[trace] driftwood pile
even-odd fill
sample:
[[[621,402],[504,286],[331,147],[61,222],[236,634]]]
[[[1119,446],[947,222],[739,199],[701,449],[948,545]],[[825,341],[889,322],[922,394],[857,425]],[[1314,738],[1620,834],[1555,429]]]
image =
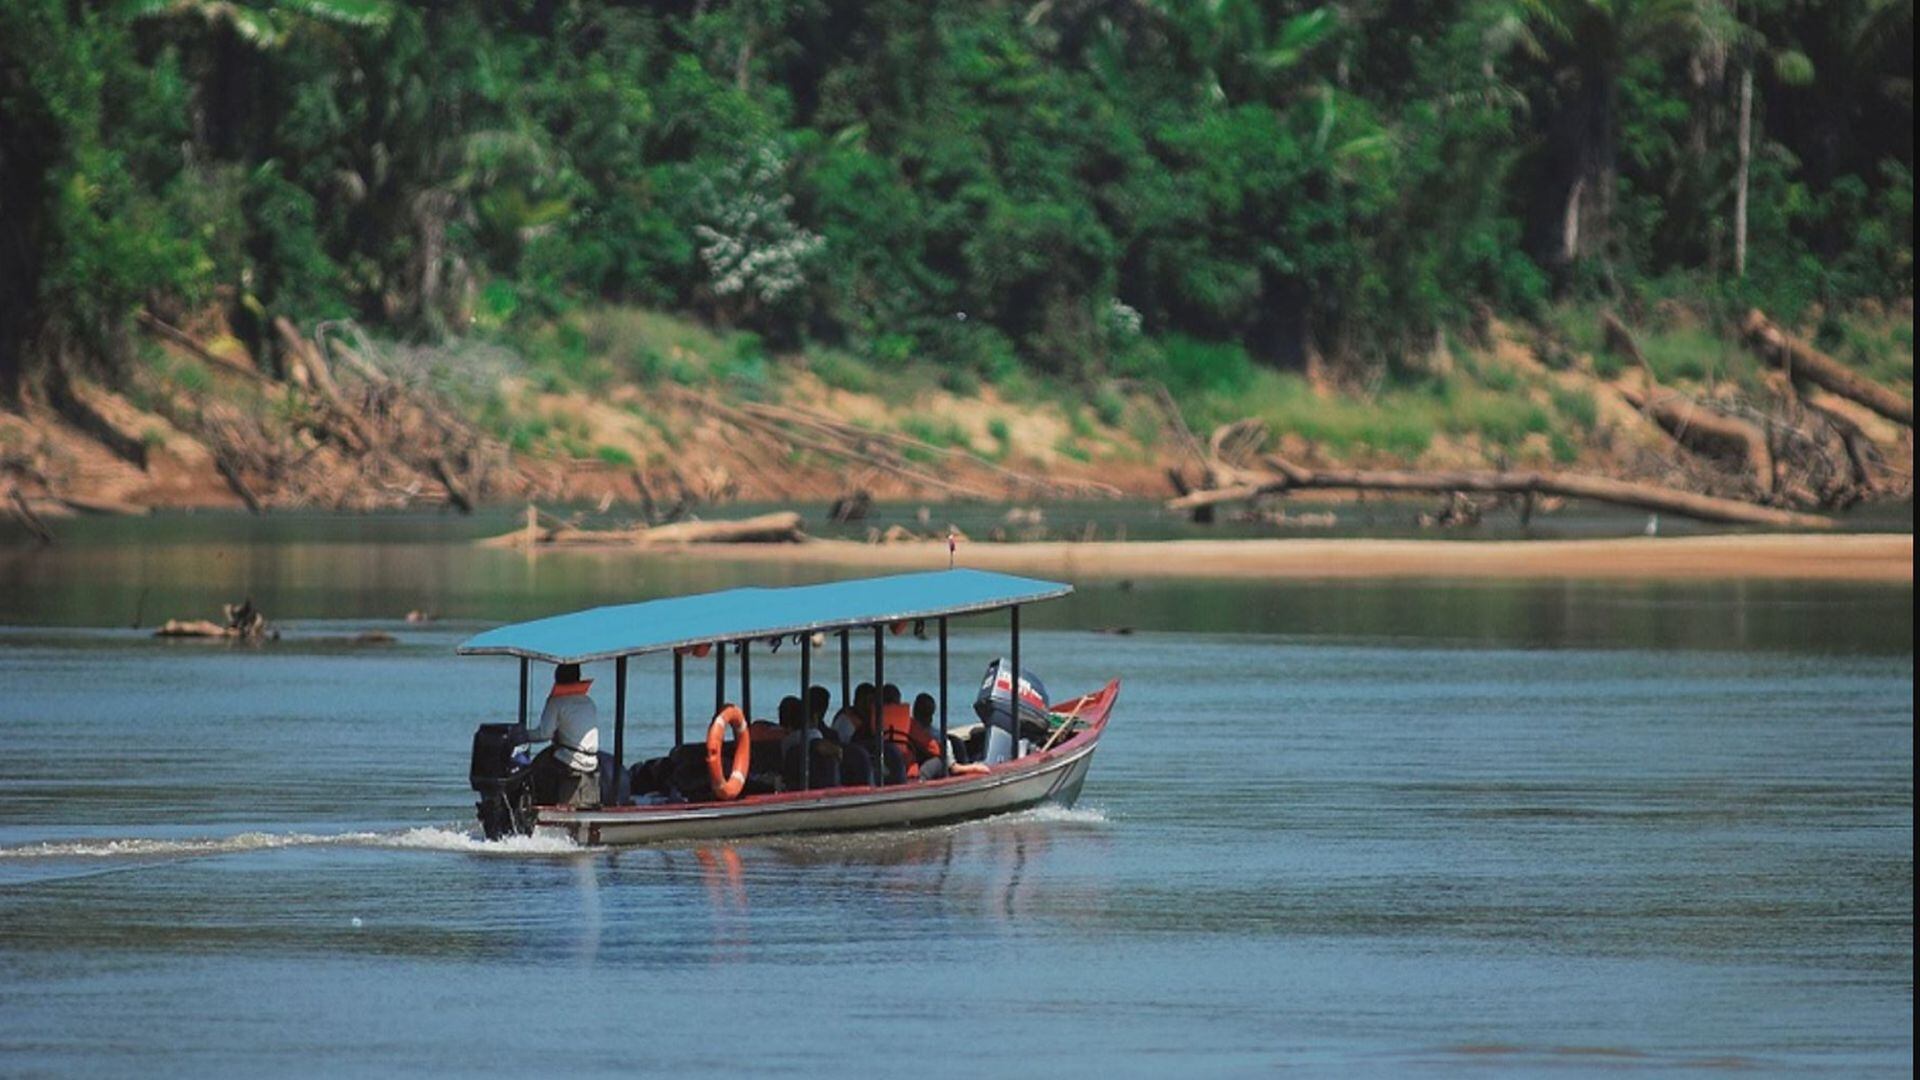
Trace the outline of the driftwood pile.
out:
[[[151,404],[154,411],[207,446],[215,468],[235,496],[253,513],[273,507],[369,510],[439,503],[467,513],[482,499],[528,491],[533,479],[512,463],[506,448],[453,413],[431,390],[404,384],[383,371],[374,345],[351,323],[322,324],[313,338],[304,337],[284,316],[272,321],[282,351],[283,383],[237,358],[210,347],[147,311],[138,318],[145,331],[198,359],[223,377],[237,377],[257,389],[258,399],[244,406],[171,388]],[[89,399],[84,385],[58,378],[60,411],[130,463],[145,469],[146,440]]]
[[[1798,339],[1755,309],[1742,326],[1751,349],[1781,374],[1768,401],[1747,401],[1734,396],[1692,397],[1662,386],[1653,377],[1629,328],[1611,313],[1603,317],[1602,330],[1609,347],[1641,368],[1642,387],[1615,386],[1624,399],[1670,436],[1678,452],[1663,464],[1666,483],[1543,470],[1426,471],[1310,468],[1276,454],[1257,454],[1269,433],[1254,419],[1217,428],[1204,449],[1169,410],[1200,472],[1198,483],[1182,468],[1168,470],[1176,495],[1167,505],[1207,522],[1216,506],[1300,490],[1336,490],[1432,493],[1448,497],[1446,508],[1421,520],[1436,526],[1475,520],[1481,508],[1464,495],[1482,493],[1520,499],[1523,521],[1543,500],[1577,498],[1714,522],[1806,529],[1832,529],[1835,520],[1812,511],[1840,510],[1868,498],[1911,497],[1912,472],[1889,459],[1888,446],[1912,455],[1911,402]],[[1866,429],[1869,419],[1883,426],[1877,437]]]
[[[222,621],[170,619],[155,631],[154,636],[165,638],[199,638],[249,642],[278,640],[279,635],[249,598],[238,604],[224,604]]]

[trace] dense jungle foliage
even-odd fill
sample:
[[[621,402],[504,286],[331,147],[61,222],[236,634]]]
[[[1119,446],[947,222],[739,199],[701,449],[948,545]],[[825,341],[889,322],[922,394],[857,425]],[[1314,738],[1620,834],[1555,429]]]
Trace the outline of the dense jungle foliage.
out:
[[[124,355],[133,313],[225,308],[242,337],[270,342],[267,320],[351,317],[403,337],[516,333],[585,303],[616,302],[685,312],[783,344],[829,342],[884,364],[918,358],[994,376],[1024,365],[1067,378],[1136,373],[1202,386],[1248,363],[1395,366],[1481,305],[1524,317],[1554,297],[1759,303],[1788,317],[1873,301],[1909,302],[1912,288],[1912,10],[1910,0],[1366,0],[1317,6],[1244,0],[1040,0],[1032,3],[806,0],[714,0],[632,6],[599,0],[126,0],[0,0],[0,390],[53,363],[111,366]]]

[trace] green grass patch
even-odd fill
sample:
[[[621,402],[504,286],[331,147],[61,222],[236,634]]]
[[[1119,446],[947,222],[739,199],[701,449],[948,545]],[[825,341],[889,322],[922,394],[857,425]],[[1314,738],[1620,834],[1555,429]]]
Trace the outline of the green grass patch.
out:
[[[839,349],[824,348],[808,350],[808,368],[829,387],[847,392],[864,394],[870,392],[876,383],[876,374],[871,367],[855,355]]]
[[[1527,435],[1552,431],[1551,418],[1545,409],[1530,401],[1520,398],[1485,395],[1473,395],[1458,401],[1442,420],[1446,431],[1456,435],[1478,435],[1485,443],[1504,448],[1516,447]]]
[[[1255,381],[1257,370],[1243,347],[1236,344],[1204,342],[1179,335],[1171,335],[1157,342],[1145,342],[1114,359],[1113,368],[1117,375],[1162,383],[1178,399],[1207,394],[1230,395],[1246,391]]]
[[[1574,464],[1580,457],[1580,446],[1563,431],[1555,430],[1549,434],[1550,451],[1556,464],[1563,466]]]
[[[594,448],[593,455],[604,463],[615,466],[622,466],[629,467],[635,464],[635,459],[632,454],[623,448],[607,445],[600,445]]]
[[[1746,385],[1757,385],[1760,371],[1759,363],[1745,346],[1724,339],[1704,327],[1684,326],[1658,332],[1639,334],[1639,342],[1650,371],[1662,382],[1694,382],[1699,383],[1733,381]]]
[[[1436,431],[1434,416],[1439,408],[1429,390],[1391,390],[1372,403],[1345,396],[1318,397],[1297,374],[1260,371],[1244,393],[1230,400],[1213,399],[1207,404],[1211,413],[1231,420],[1250,415],[1266,421],[1277,435],[1293,434],[1338,453],[1364,449],[1374,449],[1408,458],[1416,458],[1430,447]]]
[[[927,417],[915,415],[906,417],[900,424],[901,433],[935,447],[954,447],[965,448],[970,445],[970,440],[964,428],[952,420],[937,420]]]
[[[1882,315],[1839,314],[1830,317],[1822,326],[1821,344],[1838,359],[1878,382],[1890,385],[1911,387],[1913,380],[1913,330],[1911,320]]]
[[[211,375],[205,365],[196,359],[184,358],[173,365],[170,374],[172,381],[183,390],[194,396],[204,395],[211,386]]]
[[[1598,418],[1598,404],[1593,394],[1587,390],[1576,388],[1564,388],[1556,386],[1550,389],[1550,396],[1556,411],[1584,431],[1590,431],[1596,426]]]
[[[1503,364],[1495,363],[1486,366],[1482,369],[1479,379],[1480,384],[1489,390],[1503,394],[1517,392],[1523,385],[1522,377],[1518,372]]]

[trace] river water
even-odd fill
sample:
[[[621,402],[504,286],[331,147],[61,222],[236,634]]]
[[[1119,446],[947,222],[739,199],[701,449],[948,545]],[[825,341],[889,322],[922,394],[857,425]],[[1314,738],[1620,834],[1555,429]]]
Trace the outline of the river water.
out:
[[[1060,697],[1121,677],[1122,698],[1078,807],[937,829],[705,847],[583,851],[555,841],[476,842],[463,770],[473,724],[511,717],[517,675],[510,661],[454,658],[453,645],[497,621],[662,593],[833,576],[818,568],[479,551],[465,542],[480,526],[432,518],[239,520],[211,517],[98,527],[46,552],[0,551],[0,1072],[8,1075],[518,1073],[1005,1075],[1558,1074],[1721,1066],[1757,1075],[1912,1073],[1912,587],[1744,584],[1082,582],[1075,597],[1028,612],[1022,655]],[[248,591],[285,628],[281,642],[253,648],[155,640],[129,624],[205,614]],[[653,749],[670,733],[668,664],[635,661],[630,744]],[[1004,616],[955,623],[954,681],[961,694],[1006,641]],[[912,693],[935,680],[932,646],[899,637],[886,670]],[[770,704],[798,678],[796,657],[756,656],[756,700]],[[400,621],[410,608],[440,616],[423,627]]]

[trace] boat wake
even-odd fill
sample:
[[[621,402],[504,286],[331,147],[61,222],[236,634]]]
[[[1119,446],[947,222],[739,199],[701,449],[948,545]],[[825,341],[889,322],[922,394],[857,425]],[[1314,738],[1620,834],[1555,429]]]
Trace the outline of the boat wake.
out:
[[[515,837],[493,842],[463,830],[443,827],[420,827],[388,832],[363,831],[332,834],[247,832],[225,837],[167,839],[138,837],[46,842],[0,847],[0,860],[116,860],[143,861],[215,856],[277,849],[327,846],[458,852],[490,856],[531,856],[571,855],[597,850],[579,845],[564,836]]]
[[[1067,807],[1056,804],[1045,804],[1012,816],[1012,820],[1049,823],[1095,825],[1106,824],[1109,820],[1105,812],[1100,807],[1086,806]]]
[[[470,853],[489,856],[545,855],[571,855],[604,850],[600,848],[580,845],[564,835],[514,836],[491,842],[474,833],[449,828],[421,827],[394,834],[369,834],[361,846]]]
[[[515,836],[492,842],[461,827],[427,826],[398,830],[327,833],[250,831],[223,837],[158,838],[154,837],[102,838],[0,846],[0,862],[12,861],[15,866],[38,861],[52,862],[145,863],[293,848],[341,847],[450,852],[492,857],[570,856],[599,851],[605,848],[583,846],[562,835]],[[1109,822],[1106,813],[1098,807],[1045,805],[998,819],[1004,821],[1070,825],[1101,825]],[[991,827],[992,819],[942,828]]]

